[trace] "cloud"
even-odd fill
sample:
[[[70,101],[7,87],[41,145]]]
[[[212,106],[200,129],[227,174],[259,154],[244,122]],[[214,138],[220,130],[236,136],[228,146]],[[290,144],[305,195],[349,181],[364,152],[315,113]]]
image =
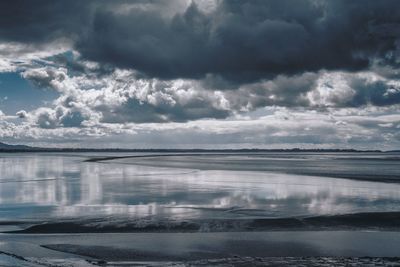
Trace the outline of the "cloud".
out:
[[[396,94],[397,85],[394,81],[371,72],[350,73],[346,72],[321,72],[290,76],[281,75],[273,79],[245,85],[233,90],[212,90],[203,87],[204,81],[181,79],[167,81],[144,78],[132,71],[118,69],[109,74],[98,77],[85,72],[68,76],[68,68],[52,65],[22,72],[23,76],[40,86],[53,89],[61,95],[49,106],[30,111],[27,115],[20,111],[17,117],[26,116],[25,121],[19,124],[9,122],[3,126],[0,136],[6,140],[20,139],[29,142],[47,142],[51,140],[59,145],[74,146],[82,142],[90,146],[119,146],[123,143],[132,147],[180,147],[184,148],[195,147],[222,148],[239,147],[347,147],[383,149],[391,149],[400,144],[398,132],[400,121],[398,110],[400,103],[391,103],[387,105],[371,105],[387,94]],[[384,89],[365,98],[364,103],[359,103],[359,95],[367,96],[369,91],[363,92],[367,85],[375,85],[376,83],[388,85]],[[353,86],[362,81],[363,86]]]
[[[188,148],[239,148],[246,147],[269,148],[296,147],[322,147],[329,148],[334,147],[368,149],[393,149],[400,145],[398,130],[400,126],[400,116],[393,112],[399,107],[387,108],[372,108],[366,109],[361,113],[357,108],[339,109],[330,109],[323,112],[307,111],[303,110],[293,111],[289,109],[276,107],[259,110],[252,118],[236,116],[222,120],[211,120],[207,119],[183,123],[144,123],[140,124],[130,123],[100,123],[92,127],[65,127],[43,128],[30,124],[29,121],[18,124],[2,121],[0,123],[0,136],[4,141],[11,140],[19,140],[27,143],[46,144],[51,140],[52,146],[78,146],[84,141],[85,146],[98,147],[104,147],[169,148],[173,147]]]
[[[253,111],[263,107],[274,106],[293,108],[320,109],[332,107],[341,108],[351,107],[386,106],[400,104],[400,86],[397,80],[388,79],[370,71],[353,73],[347,72],[334,72],[322,71],[314,73],[310,72],[292,76],[280,75],[273,79],[240,85],[238,88],[228,89],[224,88],[220,90],[218,86],[220,81],[185,79],[164,80],[143,77],[135,71],[116,69],[100,76],[94,75],[88,69],[83,72],[75,72],[73,75],[65,65],[50,65],[43,67],[31,68],[21,72],[22,77],[30,81],[39,88],[51,88],[61,95],[52,103],[53,107],[44,109],[49,111],[44,113],[34,112],[39,117],[36,122],[45,128],[73,126],[78,127],[99,122],[106,123],[114,123],[183,122],[207,118],[222,119],[235,115]],[[71,116],[68,123],[60,121]],[[83,66],[91,64],[84,62],[78,63]],[[214,88],[205,86],[215,84]]]
[[[86,59],[116,67],[134,69],[150,78],[169,79],[185,78],[190,79],[202,79],[210,74],[235,83],[247,83],[270,78],[279,75],[290,75],[327,70],[344,70],[351,71],[368,69],[372,62],[378,62],[382,65],[398,65],[400,13],[400,2],[391,0],[377,1],[313,1],[309,0],[257,1],[213,1],[202,4],[186,1],[172,1],[168,3],[161,1],[82,1],[75,3],[68,1],[53,1],[43,0],[40,5],[29,1],[18,0],[11,3],[0,3],[0,40],[38,45],[63,38]]]
[[[28,43],[8,42],[0,42],[0,73],[5,72],[16,72],[32,67],[36,67],[41,65],[46,62],[42,59],[58,54],[63,53],[67,51],[71,48],[69,40],[57,40],[52,42],[40,44],[33,45]]]
[[[397,64],[399,40],[396,24],[400,18],[396,12],[397,1],[314,1],[215,1],[199,4],[182,1],[144,1],[82,2],[71,5],[63,1],[45,1],[39,6],[27,1],[20,1],[15,5],[7,5],[8,9],[21,11],[21,22],[5,15],[0,25],[6,55],[0,63],[4,71],[20,71],[23,77],[39,88],[52,88],[62,95],[54,105],[74,114],[74,120],[85,121],[91,115],[83,115],[80,110],[84,107],[105,123],[136,122],[181,122],[206,118],[225,118],[234,114],[268,106],[321,108],[330,107],[353,107],[369,105],[385,106],[399,103]],[[42,15],[47,12],[52,13],[46,17],[41,16],[24,27],[31,14]],[[14,58],[25,58],[22,64]],[[72,102],[77,110],[69,110]],[[44,49],[50,43],[53,50]],[[57,52],[64,52],[74,48],[70,54]],[[59,121],[53,125],[65,125]],[[33,9],[28,14],[25,9]],[[378,77],[373,81],[368,77]]]
[[[83,122],[88,118],[81,110],[64,108],[61,106],[57,106],[56,109],[42,108],[38,108],[40,109],[34,111],[33,114],[35,122],[40,128],[53,129],[59,127],[81,127]]]
[[[348,73],[344,72],[323,72],[318,79],[315,88],[306,93],[310,106],[323,107],[360,107],[369,105],[378,106],[386,106],[398,104],[400,103],[400,85],[399,81],[385,78],[372,72]]]
[[[50,140],[77,142],[99,138],[113,142],[134,138],[132,145],[155,144],[162,146],[181,144],[249,146],[253,145],[330,146],[368,146],[368,142],[399,144],[400,64],[400,2],[391,0],[373,1],[316,0],[248,1],[188,1],[184,0],[162,1],[101,1],[82,1],[78,2],[43,0],[39,4],[31,1],[18,0],[11,2],[0,2],[0,72],[17,72],[35,88],[56,91],[56,98],[38,108],[25,108],[12,116],[1,113],[0,137],[4,138],[46,142]]]
[[[84,29],[81,25],[87,25],[90,19],[90,15],[92,7],[92,0],[80,2],[42,0],[38,3],[27,0],[17,0],[9,3],[3,2],[0,3],[0,40],[22,43],[28,43],[34,45],[39,45],[44,43],[53,41],[59,38],[73,38]]]
[[[35,85],[41,88],[51,88],[61,94],[53,103],[53,108],[42,109],[33,113],[37,118],[37,122],[41,127],[48,128],[67,125],[61,121],[65,116],[66,112],[73,115],[74,119],[80,118],[79,122],[93,119],[106,123],[113,123],[134,122],[138,123],[151,122],[186,121],[202,118],[225,118],[232,112],[229,108],[227,101],[222,92],[204,90],[197,81],[181,80],[164,81],[156,79],[149,79],[137,78],[135,72],[129,71],[117,70],[108,75],[104,75],[100,78],[82,73],[75,76],[68,76],[68,70],[62,67],[44,67],[35,69],[30,69],[20,73],[23,77],[29,80]]]
[[[24,110],[19,110],[21,111],[16,112],[16,116],[21,119],[24,119],[28,117],[28,113]]]
[[[30,68],[26,70],[21,73],[22,77],[30,81],[36,86],[40,88],[51,88],[62,92],[63,90],[62,86],[63,82],[67,77],[67,70],[64,68],[58,68],[60,69],[49,67],[42,67],[40,68]]]
[[[76,47],[84,57],[99,62],[112,64],[119,67],[135,69],[150,77],[156,77],[164,79],[185,78],[203,78],[208,74],[220,76],[228,80],[242,83],[282,74],[290,75],[298,73],[318,71],[322,69],[335,70],[360,70],[368,68],[371,60],[378,58],[390,62],[384,58],[390,53],[398,54],[397,40],[399,36],[396,30],[400,17],[394,10],[398,10],[399,1],[355,1],[351,3],[347,1],[290,1],[221,1],[212,13],[204,13],[193,3],[185,10],[172,17],[163,17],[159,12],[152,9],[132,9],[124,14],[101,10],[94,15],[92,27],[84,37],[78,41]]]

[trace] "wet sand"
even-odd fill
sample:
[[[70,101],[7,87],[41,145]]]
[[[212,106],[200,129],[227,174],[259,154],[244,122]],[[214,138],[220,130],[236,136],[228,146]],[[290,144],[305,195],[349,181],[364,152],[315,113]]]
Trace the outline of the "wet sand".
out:
[[[398,168],[400,161],[400,153],[396,152],[386,153],[289,153],[282,152],[278,153],[184,153],[176,154],[172,153],[162,154],[130,155],[105,157],[93,157],[85,161],[88,162],[117,163],[124,164],[135,164],[145,166],[210,170],[248,171],[269,172],[337,178],[343,178],[364,181],[371,181],[393,183],[400,183],[400,174]]]
[[[307,232],[299,232],[207,233],[173,233],[89,234],[17,235],[1,234],[0,250],[7,254],[1,254],[16,261],[55,266],[55,262],[66,264],[71,262],[84,263],[90,265],[118,266],[120,264],[145,266],[149,264],[170,265],[181,263],[197,266],[214,265],[228,263],[238,265],[251,262],[258,263],[262,266],[284,266],[283,262],[293,264],[299,260],[311,264],[335,262],[343,265],[350,262],[359,264],[363,262],[378,263],[386,262],[399,263],[398,254],[398,248],[400,244],[400,232],[327,231]],[[359,259],[361,257],[372,257]]]
[[[323,154],[239,155],[135,155],[52,154],[39,153],[20,155],[4,155],[0,160],[0,233],[0,266],[240,266],[304,266],[399,265],[400,229],[400,184],[395,181],[399,175],[399,157],[395,155],[338,153]]]
[[[248,219],[244,218],[240,219],[203,219],[178,221],[164,220],[152,220],[146,221],[141,219],[136,221],[132,219],[122,217],[110,219],[104,218],[72,220],[63,220],[38,223],[29,223],[23,224],[15,225],[15,222],[2,222],[0,228],[1,232],[6,233],[29,234],[70,233],[144,233],[148,232],[163,233],[183,233],[216,232],[241,232],[245,231],[249,232],[268,231],[322,231],[357,230],[396,231],[400,231],[400,212],[377,212],[373,213],[362,213],[324,216],[316,216],[300,218],[260,218]],[[8,230],[7,226],[12,229]]]

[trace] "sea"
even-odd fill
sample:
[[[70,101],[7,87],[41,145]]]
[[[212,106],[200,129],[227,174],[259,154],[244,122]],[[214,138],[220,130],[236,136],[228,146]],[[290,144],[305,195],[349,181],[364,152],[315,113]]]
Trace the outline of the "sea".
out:
[[[400,253],[400,153],[394,152],[215,152],[150,152],[122,153],[100,152],[32,152],[0,153],[0,266],[165,266],[177,264],[184,266],[221,266],[230,265],[293,266],[302,258],[308,266],[332,262],[347,264],[374,261],[380,264],[395,262]]]

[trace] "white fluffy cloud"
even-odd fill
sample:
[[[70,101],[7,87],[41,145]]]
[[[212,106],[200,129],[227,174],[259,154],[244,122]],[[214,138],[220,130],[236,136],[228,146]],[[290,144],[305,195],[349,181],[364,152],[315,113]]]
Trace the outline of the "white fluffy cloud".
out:
[[[135,72],[124,70],[116,70],[110,74],[101,77],[82,74],[75,76],[69,76],[66,68],[47,67],[23,71],[21,75],[39,87],[52,88],[61,95],[55,100],[51,109],[42,109],[31,112],[38,120],[40,126],[48,125],[48,128],[67,125],[60,122],[65,116],[69,116],[73,113],[81,118],[81,123],[91,121],[109,123],[135,122],[139,123],[152,122],[186,121],[193,119],[226,117],[230,114],[229,103],[222,92],[205,90],[198,82],[190,80],[181,80],[163,81],[156,79],[137,78]]]
[[[400,145],[400,116],[387,108],[375,108],[367,109],[361,112],[356,108],[338,109],[330,109],[323,112],[296,110],[275,107],[262,109],[244,116],[240,115],[230,117],[224,120],[206,119],[181,123],[176,122],[166,123],[99,123],[90,127],[57,127],[49,128],[36,127],[26,121],[21,124],[2,121],[0,129],[0,139],[13,141],[18,140],[29,144],[44,145],[50,143],[54,146],[80,146],[83,142],[86,146],[96,147],[169,148],[173,147],[188,148],[198,147],[203,148],[241,148],[245,147],[266,148],[296,147],[347,148],[374,149],[394,149]],[[51,116],[58,116],[49,112]]]
[[[43,60],[45,58],[68,51],[71,47],[71,42],[68,40],[62,38],[46,44],[30,44],[15,42],[0,42],[0,72],[15,72],[21,70],[40,64]]]
[[[202,80],[183,79],[165,80],[144,77],[132,70],[112,69],[104,72],[96,62],[76,61],[79,71],[62,62],[41,58],[41,64],[36,64],[37,57],[17,66],[21,76],[40,89],[46,88],[56,91],[59,96],[52,102],[36,109],[19,111],[14,115],[0,114],[0,139],[14,143],[19,142],[38,145],[69,146],[84,146],[101,147],[138,147],[145,148],[164,147],[206,147],[210,148],[243,147],[273,148],[282,147],[326,147],[392,149],[400,146],[399,82],[386,73],[367,71],[355,73],[319,71],[290,76],[280,75],[272,79],[231,87],[217,77],[208,77]]]
[[[83,61],[77,52],[69,50],[72,44],[61,39],[49,44],[31,45],[19,43],[0,43],[0,72],[19,72],[23,78],[35,85],[39,90],[47,88],[58,93],[58,97],[53,101],[35,109],[27,108],[11,115],[0,112],[0,139],[14,143],[24,143],[60,146],[64,145],[79,146],[86,145],[96,147],[210,147],[347,147],[385,149],[400,148],[400,116],[399,112],[400,98],[400,86],[398,69],[374,65],[368,70],[354,72],[322,70],[291,75],[280,75],[251,82],[236,84],[216,75],[208,75],[202,79],[177,79],[165,80],[147,77],[131,69],[108,68],[95,62]],[[69,51],[71,59],[66,59],[64,51]]]
[[[134,71],[116,69],[104,75],[96,75],[91,72],[81,72],[71,75],[68,68],[61,66],[45,66],[36,68],[30,68],[20,73],[24,78],[31,81],[39,88],[51,88],[60,94],[47,112],[43,109],[31,113],[38,115],[52,127],[67,126],[59,121],[69,116],[79,117],[81,123],[91,121],[91,126],[94,122],[115,123],[181,122],[208,118],[223,119],[238,113],[247,112],[270,106],[277,106],[293,108],[303,107],[308,109],[336,107],[336,108],[396,105],[400,103],[400,83],[396,80],[384,77],[372,72],[363,72],[355,73],[322,71],[317,73],[305,73],[300,75],[288,76],[280,75],[273,79],[242,85],[238,88],[226,89],[222,87],[218,87],[218,83],[201,80],[176,79],[167,81],[154,78],[143,78]],[[81,126],[77,119],[77,123],[70,126]]]

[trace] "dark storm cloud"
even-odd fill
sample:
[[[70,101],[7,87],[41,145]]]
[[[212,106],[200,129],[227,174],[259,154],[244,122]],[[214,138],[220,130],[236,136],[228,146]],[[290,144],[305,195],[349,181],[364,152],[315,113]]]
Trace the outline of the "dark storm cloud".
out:
[[[205,10],[203,4],[184,0],[168,1],[91,1],[42,0],[36,1],[17,0],[12,2],[0,1],[0,44],[6,44],[6,48],[13,52],[14,41],[23,49],[39,49],[52,42],[63,44],[60,54],[54,53],[18,70],[23,77],[39,88],[52,88],[61,95],[52,108],[36,112],[37,124],[44,128],[71,127],[80,126],[90,121],[105,123],[185,122],[205,118],[219,119],[269,106],[319,108],[335,108],[396,105],[400,103],[399,65],[400,51],[400,1],[290,0],[216,1],[213,9]],[[130,75],[118,75],[126,70]],[[18,51],[10,57],[18,58]],[[159,85],[152,88],[152,80]]]
[[[204,78],[208,73],[232,83],[254,82],[262,78],[271,78],[278,74],[294,74],[323,69],[334,70],[358,70],[367,68],[372,60],[379,61],[380,65],[397,64],[400,15],[400,2],[394,0],[372,1],[321,1],[292,0],[270,1],[220,1],[214,11],[204,12],[193,3],[173,16],[166,16],[165,2],[157,1],[15,1],[0,1],[0,40],[34,43],[47,42],[56,38],[65,37],[72,39],[76,48],[84,58],[118,67],[135,69],[148,76],[166,79],[179,78]],[[131,6],[125,9],[123,5]]]
[[[0,40],[7,41],[11,41],[34,44],[52,41],[57,38],[73,38],[82,33],[84,29],[84,25],[87,25],[91,17],[92,7],[91,1],[63,1],[41,0],[37,1],[21,0],[13,1],[0,1]]]
[[[125,14],[116,13],[109,10],[95,13],[93,25],[86,36],[78,41],[77,47],[86,58],[123,67],[136,69],[149,76],[168,79],[173,78],[201,78],[210,73],[231,81],[248,82],[281,74],[292,74],[323,69],[358,70],[367,68],[372,60],[380,59],[384,65],[392,60],[390,54],[397,53],[398,28],[400,20],[400,1],[313,1],[289,0],[287,1],[223,1],[213,13],[205,14],[193,3],[185,11],[170,18],[161,17],[159,12],[153,10],[133,9]]]
[[[185,122],[191,120],[197,120],[203,118],[213,118],[222,119],[227,117],[230,115],[230,111],[218,109],[212,106],[206,101],[202,99],[191,101],[193,102],[185,105],[177,104],[172,107],[165,105],[154,105],[147,103],[142,103],[136,99],[131,98],[125,103],[111,112],[107,106],[97,108],[97,110],[101,111],[103,115],[102,122],[111,123],[116,123],[133,122],[137,123],[158,122],[168,122],[172,121],[177,122]]]

